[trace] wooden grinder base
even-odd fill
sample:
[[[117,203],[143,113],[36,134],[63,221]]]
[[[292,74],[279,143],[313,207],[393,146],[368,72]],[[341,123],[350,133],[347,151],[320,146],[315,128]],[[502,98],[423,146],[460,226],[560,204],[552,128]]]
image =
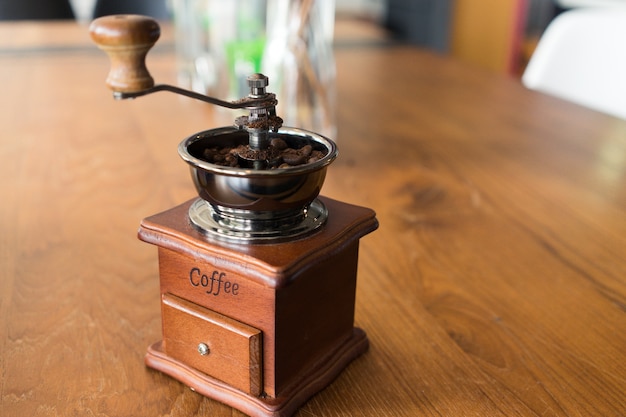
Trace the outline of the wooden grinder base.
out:
[[[187,213],[192,201],[143,220],[139,230],[139,238],[158,247],[162,303],[163,339],[149,347],[145,359],[147,365],[180,381],[201,394],[229,405],[251,416],[289,417],[310,397],[330,384],[349,363],[368,349],[368,341],[364,331],[353,326],[359,239],[378,227],[373,210],[319,197],[329,211],[327,223],[312,235],[297,240],[270,244],[237,244],[214,240],[190,225]]]

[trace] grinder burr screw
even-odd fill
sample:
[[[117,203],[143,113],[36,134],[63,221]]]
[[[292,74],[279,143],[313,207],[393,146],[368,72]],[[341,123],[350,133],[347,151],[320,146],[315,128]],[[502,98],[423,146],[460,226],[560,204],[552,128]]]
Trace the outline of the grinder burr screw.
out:
[[[251,90],[250,95],[256,97],[262,96],[266,95],[265,90],[269,83],[267,77],[261,74],[253,74],[247,78],[248,84]]]
[[[247,78],[250,91],[248,96],[232,102],[222,100],[170,85],[164,84],[156,85],[145,64],[145,59],[148,52],[160,36],[160,27],[154,19],[139,15],[112,15],[95,19],[90,26],[90,34],[95,43],[109,56],[111,67],[106,82],[116,99],[129,99],[160,91],[168,91],[230,109],[246,109],[250,112],[249,116],[243,116],[235,119],[235,126],[248,131],[250,147],[255,150],[266,149],[269,145],[269,131],[277,131],[282,125],[282,119],[277,117],[275,107],[277,103],[275,94],[265,92],[270,80],[262,74],[254,74]]]

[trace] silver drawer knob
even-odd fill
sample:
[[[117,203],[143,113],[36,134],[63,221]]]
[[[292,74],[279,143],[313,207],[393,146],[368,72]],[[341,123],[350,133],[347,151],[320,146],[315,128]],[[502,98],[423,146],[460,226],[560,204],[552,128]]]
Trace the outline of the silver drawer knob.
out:
[[[200,354],[200,355],[204,356],[210,353],[210,350],[207,344],[203,343],[200,343],[197,348],[197,349]]]

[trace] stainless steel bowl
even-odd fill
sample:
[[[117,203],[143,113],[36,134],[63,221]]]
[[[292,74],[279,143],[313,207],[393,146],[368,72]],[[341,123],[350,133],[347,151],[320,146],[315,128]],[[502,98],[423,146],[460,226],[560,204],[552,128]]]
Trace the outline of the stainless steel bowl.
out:
[[[222,237],[241,240],[273,240],[288,239],[311,232],[323,224],[327,215],[326,209],[317,198],[324,182],[327,166],[337,157],[337,149],[334,142],[318,134],[296,128],[284,128],[270,134],[270,138],[278,137],[286,141],[290,147],[299,148],[308,144],[315,149],[326,151],[326,155],[318,161],[293,167],[262,170],[226,167],[210,163],[201,158],[206,147],[233,147],[248,142],[248,132],[232,127],[223,127],[205,131],[192,135],[180,143],[178,150],[181,157],[189,164],[193,181],[200,197],[190,208],[189,215],[192,223],[203,231]]]

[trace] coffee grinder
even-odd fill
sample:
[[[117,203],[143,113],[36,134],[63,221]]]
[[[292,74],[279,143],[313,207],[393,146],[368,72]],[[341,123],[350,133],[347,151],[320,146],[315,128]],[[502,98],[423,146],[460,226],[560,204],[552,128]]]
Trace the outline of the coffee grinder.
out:
[[[91,37],[109,56],[112,65],[106,82],[116,99],[133,98],[160,91],[169,91],[227,108],[244,110],[248,113],[235,119],[233,126],[210,129],[185,138],[178,147],[179,154],[188,165],[199,196],[140,222],[139,239],[158,247],[163,339],[148,347],[145,364],[176,379],[197,392],[231,406],[251,416],[290,416],[309,398],[332,382],[351,361],[367,350],[368,340],[363,330],[354,327],[354,315],[359,239],[378,227],[374,211],[319,196],[328,165],[338,156],[335,143],[319,134],[295,128],[282,127],[282,121],[276,112],[277,98],[267,91],[268,79],[260,73],[249,76],[250,95],[231,103],[169,85],[155,85],[145,65],[146,54],[160,36],[160,26],[151,18],[135,15],[117,15],[98,18],[90,26]]]

